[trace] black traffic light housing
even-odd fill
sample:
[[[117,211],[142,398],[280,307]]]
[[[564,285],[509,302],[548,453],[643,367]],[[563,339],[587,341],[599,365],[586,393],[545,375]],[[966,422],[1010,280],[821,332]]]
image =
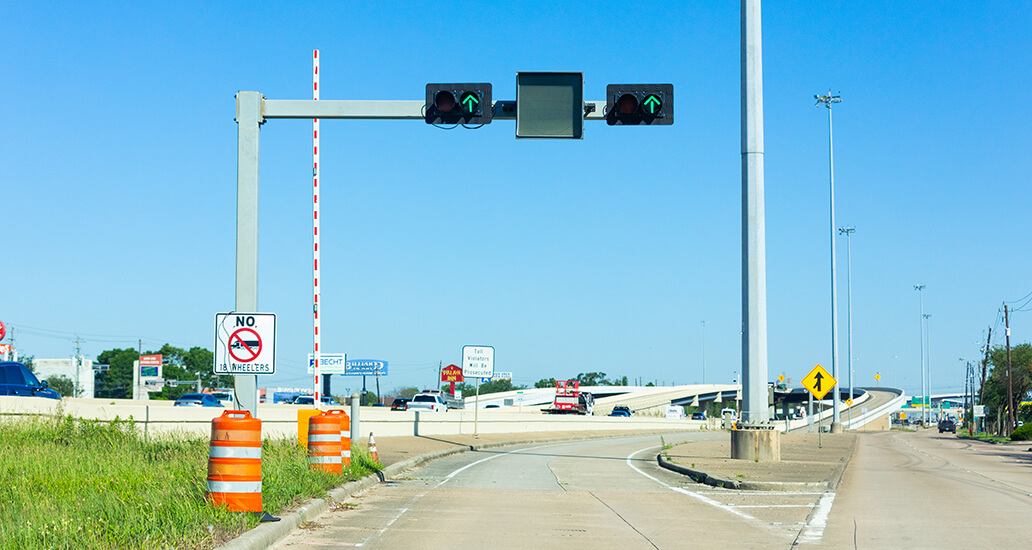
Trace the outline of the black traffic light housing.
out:
[[[424,116],[427,124],[489,124],[492,119],[492,85],[488,83],[451,83],[439,84],[427,83],[426,88],[426,97],[424,109]]]
[[[673,84],[609,84],[607,88],[607,103],[606,120],[608,125],[673,125]]]

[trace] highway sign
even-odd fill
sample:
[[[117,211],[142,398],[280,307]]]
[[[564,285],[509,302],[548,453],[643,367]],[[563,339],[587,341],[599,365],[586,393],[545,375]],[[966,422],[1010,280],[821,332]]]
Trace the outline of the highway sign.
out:
[[[276,315],[272,313],[235,313],[217,313],[215,317],[215,357],[213,373],[218,374],[275,374]]]
[[[974,416],[977,418],[985,417],[985,406],[983,405],[975,405],[974,408]]]
[[[907,417],[906,413],[904,412],[903,412],[899,414],[900,419],[906,419]]]
[[[346,360],[344,375],[369,375],[388,376],[388,362],[382,360],[358,359],[356,360]]]
[[[779,375],[778,380],[780,382],[784,382],[785,378],[784,375]]]
[[[802,385],[810,391],[816,399],[821,400],[833,388],[837,381],[818,363],[801,381]]]
[[[880,381],[881,377],[880,373],[879,373],[875,375],[875,377],[876,381]]]
[[[469,378],[490,378],[493,374],[494,347],[489,346],[464,346],[462,349],[462,366],[463,376]]]
[[[335,354],[329,353],[327,354],[320,354],[320,368],[321,374],[345,374],[345,354]],[[315,366],[314,354],[308,354],[308,374],[314,374],[314,364]]]

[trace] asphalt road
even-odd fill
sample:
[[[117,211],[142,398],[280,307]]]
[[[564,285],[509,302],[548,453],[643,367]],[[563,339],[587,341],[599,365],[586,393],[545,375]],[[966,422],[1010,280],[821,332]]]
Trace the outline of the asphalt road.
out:
[[[829,493],[780,493],[732,491],[697,485],[680,475],[659,468],[654,459],[662,444],[657,436],[538,445],[473,452],[441,459],[368,491],[304,525],[274,547],[280,549],[327,547],[400,548],[563,548],[678,549],[689,548],[790,548],[795,543],[817,546],[822,542],[821,526],[834,497]],[[727,437],[726,433],[697,433],[668,438],[667,443]]]

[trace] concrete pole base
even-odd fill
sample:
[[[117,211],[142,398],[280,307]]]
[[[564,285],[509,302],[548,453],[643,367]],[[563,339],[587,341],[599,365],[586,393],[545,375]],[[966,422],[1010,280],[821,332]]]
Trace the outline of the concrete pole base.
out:
[[[731,458],[758,461],[780,461],[780,432],[776,430],[767,428],[745,428],[731,431]]]
[[[839,423],[831,423],[830,433],[841,433],[845,432],[843,424]]]

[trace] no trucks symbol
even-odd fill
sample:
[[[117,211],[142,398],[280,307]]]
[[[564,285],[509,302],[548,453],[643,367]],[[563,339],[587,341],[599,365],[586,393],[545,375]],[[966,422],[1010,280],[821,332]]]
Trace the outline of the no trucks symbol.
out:
[[[272,313],[250,313],[233,312],[229,313],[217,313],[215,317],[214,361],[213,374],[249,375],[266,374],[275,374],[276,348],[276,315]]]
[[[250,328],[241,328],[232,333],[229,340],[229,352],[232,358],[243,363],[248,363],[253,361],[260,355],[262,347],[262,341],[260,335],[254,330]]]

